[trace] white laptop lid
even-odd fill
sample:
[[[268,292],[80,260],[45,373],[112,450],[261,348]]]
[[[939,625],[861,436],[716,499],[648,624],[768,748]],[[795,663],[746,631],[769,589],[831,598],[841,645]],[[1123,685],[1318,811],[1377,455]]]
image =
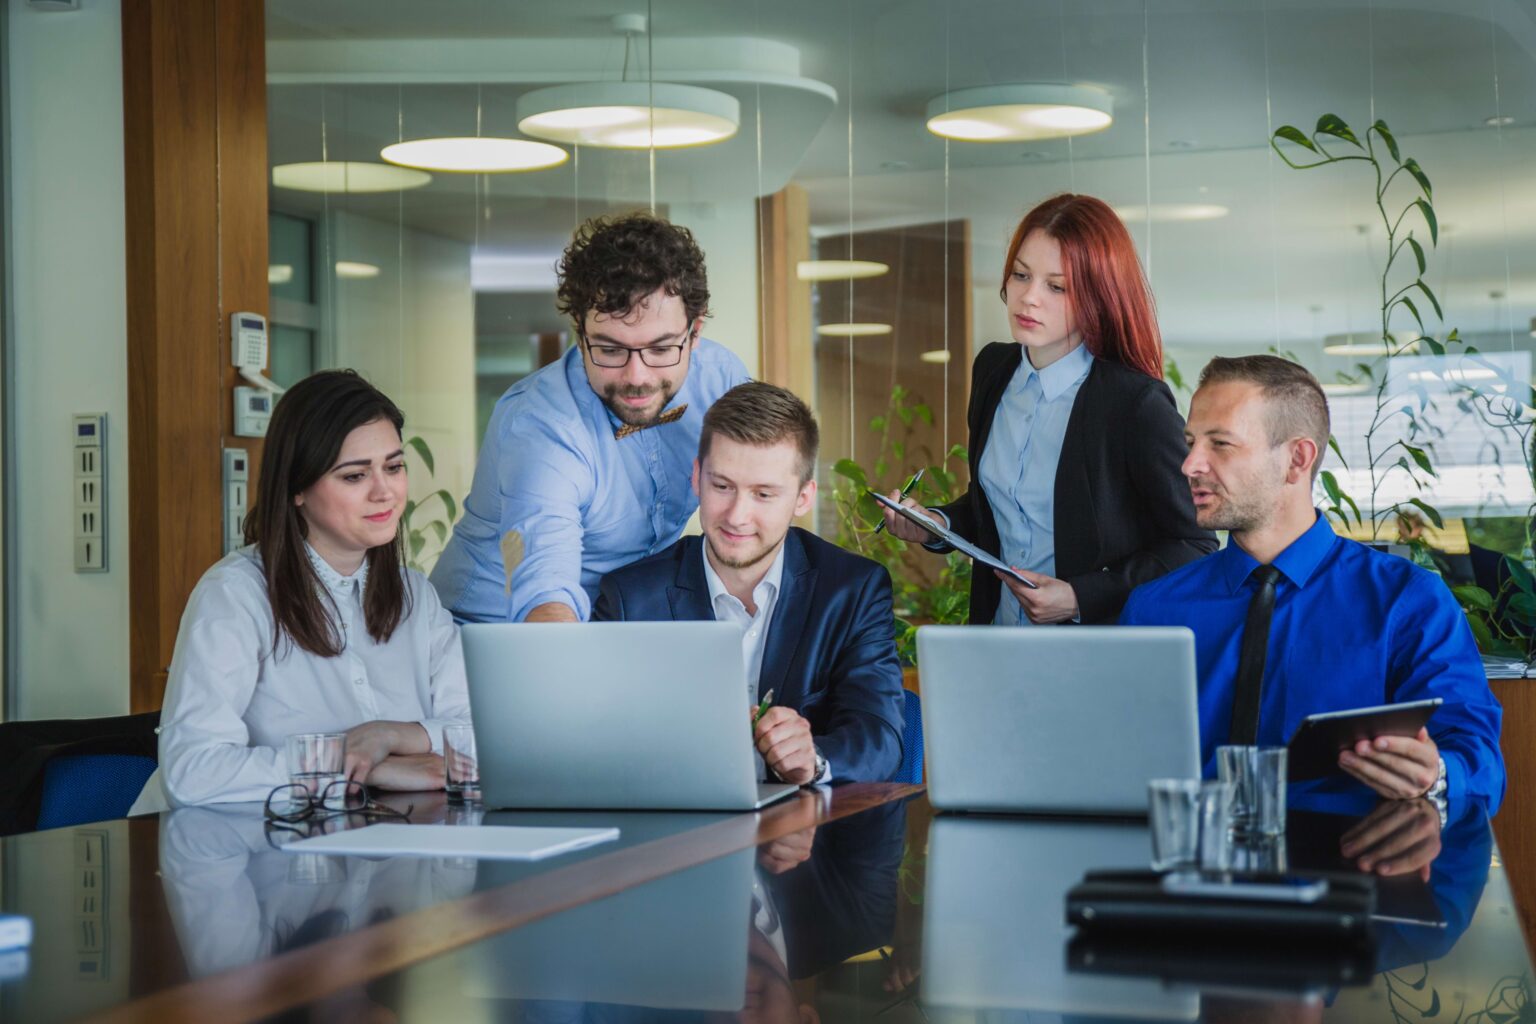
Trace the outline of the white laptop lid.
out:
[[[1200,773],[1194,636],[1184,627],[1061,627],[927,626],[917,631],[929,797],[935,808],[954,810],[1145,815],[1147,780],[1158,777],[1198,777]]]
[[[720,622],[631,622],[627,623],[467,624],[462,635],[485,805],[492,808],[751,809],[759,802],[740,627]]]

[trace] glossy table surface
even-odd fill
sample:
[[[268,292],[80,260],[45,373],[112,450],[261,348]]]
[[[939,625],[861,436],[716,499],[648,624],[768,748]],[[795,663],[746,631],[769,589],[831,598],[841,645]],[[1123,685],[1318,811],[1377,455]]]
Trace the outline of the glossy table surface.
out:
[[[1482,1024],[1531,1019],[1531,965],[1487,820],[1474,808],[1454,809],[1444,829],[1427,803],[1386,805],[1350,816],[1294,807],[1285,843],[1254,854],[1295,872],[1357,870],[1360,856],[1392,847],[1402,875],[1379,882],[1378,914],[1371,949],[1346,952],[1266,939],[1194,947],[1169,935],[1126,944],[1079,936],[1063,921],[1064,892],[1090,868],[1145,866],[1150,848],[1144,823],[937,815],[916,786],[841,786],[754,814],[491,814],[486,823],[617,824],[619,842],[536,863],[301,855],[281,850],[253,807],[235,805],[7,838],[0,847],[3,909],[32,916],[38,932],[25,963],[0,958],[0,1020],[49,1021],[93,1016],[126,1020],[522,1021],[779,1020],[785,1021],[1282,1020],[1461,1021]],[[415,820],[472,823],[481,816],[415,797]]]

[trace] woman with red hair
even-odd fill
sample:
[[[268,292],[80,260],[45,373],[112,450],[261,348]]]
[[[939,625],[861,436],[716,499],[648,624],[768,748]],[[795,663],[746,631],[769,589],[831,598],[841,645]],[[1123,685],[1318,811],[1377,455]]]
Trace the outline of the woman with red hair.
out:
[[[1110,206],[1093,197],[1063,193],[1029,211],[1013,234],[1003,268],[1002,298],[1007,308],[1013,343],[993,342],[977,354],[968,413],[970,487],[958,500],[926,513],[1014,567],[1034,588],[994,573],[978,570],[971,581],[971,623],[1113,623],[1132,588],[1217,549],[1215,535],[1199,527],[1181,465],[1187,453],[1183,421],[1162,375],[1162,349],[1151,296],[1128,232]],[[923,529],[886,510],[887,529],[905,541],[928,541]]]

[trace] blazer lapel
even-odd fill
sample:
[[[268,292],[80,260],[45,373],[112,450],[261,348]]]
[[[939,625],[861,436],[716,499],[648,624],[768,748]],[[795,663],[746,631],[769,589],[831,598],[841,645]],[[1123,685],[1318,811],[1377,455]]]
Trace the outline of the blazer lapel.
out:
[[[968,454],[972,481],[979,479],[979,463],[989,437],[996,409],[1009,382],[1021,363],[1023,346],[1015,343],[1012,351],[998,365],[995,370],[986,380],[979,382],[981,389],[978,422],[972,426],[972,437]]]
[[[785,540],[784,566],[780,589],[766,639],[763,663],[758,689],[760,697],[770,689],[775,690],[775,704],[797,707],[803,697],[801,681],[788,677],[804,640],[805,629],[817,583],[818,571],[810,566],[797,530],[792,528]]]
[[[682,554],[673,583],[666,589],[672,621],[712,621],[715,617],[704,572],[703,541],[701,537],[693,536],[685,539]]]
[[[1076,575],[1091,568],[1090,563],[1098,558],[1099,542],[1097,534],[1098,517],[1095,508],[1089,468],[1089,437],[1096,439],[1103,435],[1104,409],[1099,392],[1104,380],[1096,358],[1075,399],[1066,430],[1054,485],[1054,524],[1056,543],[1056,567],[1058,576]]]

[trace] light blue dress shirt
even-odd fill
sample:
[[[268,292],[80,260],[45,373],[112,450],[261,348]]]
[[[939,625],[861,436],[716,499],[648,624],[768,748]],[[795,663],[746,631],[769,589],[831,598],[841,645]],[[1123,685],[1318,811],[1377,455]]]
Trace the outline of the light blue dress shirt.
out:
[[[603,574],[675,544],[698,503],[690,481],[705,412],[726,390],[750,379],[740,359],[719,344],[702,338],[693,352],[687,377],[667,408],[688,405],[683,418],[614,439],[619,422],[589,385],[579,348],[507,389],[492,413],[462,517],[430,577],[444,604],[462,619],[473,621],[521,621],[536,606],[549,602],[565,603],[586,621]]]
[[[979,481],[998,526],[1001,559],[1012,566],[1054,577],[1054,495],[1058,462],[1076,395],[1092,366],[1093,356],[1081,344],[1045,368],[1036,371],[1026,353],[997,406],[991,430],[979,463]],[[1004,586],[994,623],[1001,625],[1030,625],[1012,591]]]

